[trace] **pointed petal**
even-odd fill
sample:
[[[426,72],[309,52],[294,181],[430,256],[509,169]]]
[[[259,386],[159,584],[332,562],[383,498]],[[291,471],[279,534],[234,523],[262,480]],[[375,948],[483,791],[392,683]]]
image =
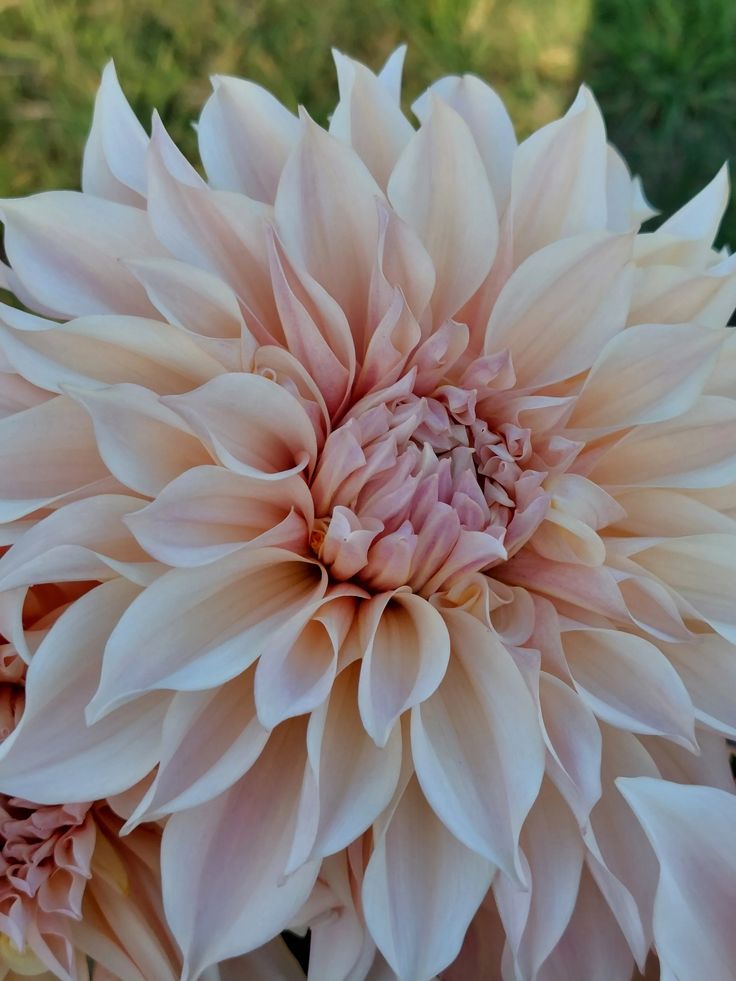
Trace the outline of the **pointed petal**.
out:
[[[109,61],[104,69],[96,97],[91,131],[85,148],[82,169],[82,188],[85,193],[125,204],[140,206],[145,203],[146,185],[145,157],[148,137],[127,101],[120,87],[113,62]]]
[[[491,267],[498,243],[498,224],[494,199],[475,141],[463,119],[444,102],[436,99],[429,119],[412,138],[399,159],[389,181],[388,194],[392,205],[401,218],[415,229],[433,260],[437,277],[432,303],[434,323],[438,325],[458,311],[481,284]]]
[[[458,956],[464,935],[490,884],[495,869],[491,863],[472,852],[454,838],[426,803],[416,779],[411,779],[386,829],[377,841],[365,874],[362,893],[364,913],[371,934],[392,968],[400,978],[429,979],[448,966]]]
[[[299,135],[299,120],[266,90],[251,81],[219,75],[212,78],[214,91],[203,108],[198,125],[199,150],[211,185],[218,189],[240,192],[259,201],[273,203],[283,166]]]
[[[326,133],[304,113],[300,139],[284,166],[275,201],[275,216],[280,238],[290,256],[299,261],[341,306],[350,323],[360,323],[365,317],[369,283],[378,239],[378,217],[374,198],[384,196],[368,170],[354,151]]]
[[[317,452],[315,431],[308,416],[295,397],[279,385],[260,375],[243,373],[226,373],[187,394],[162,399],[165,405],[181,415],[221,462],[234,472],[248,476],[273,477],[295,474],[314,463]]]
[[[716,634],[697,635],[692,643],[674,644],[660,644],[661,648],[679,675],[686,687],[694,704],[696,717],[699,721],[718,730],[732,739],[736,739],[736,706],[732,694],[736,689],[736,648],[733,643]]]
[[[582,85],[576,98],[566,115],[535,132],[519,146],[513,161],[511,208],[515,262],[516,266],[532,253],[562,238],[605,229],[607,220],[607,204],[605,183],[607,148],[604,123],[593,94]]]
[[[694,710],[684,685],[664,655],[652,644],[642,638],[619,631],[600,629],[571,630],[562,634],[563,647],[577,690],[599,718],[615,726],[631,731],[665,736],[686,747],[694,748]]]
[[[257,721],[253,691],[253,673],[251,669],[216,689],[202,692],[179,692],[171,700],[163,722],[159,765],[153,782],[126,825],[128,832],[141,821],[157,820],[164,815],[194,807],[217,796],[232,786],[254,763],[267,742],[269,734]]]
[[[84,723],[84,709],[98,682],[103,650],[110,631],[140,590],[121,578],[97,587],[75,602],[52,627],[31,659],[26,680],[26,706],[18,726],[3,745],[0,760],[0,783],[4,792],[42,803],[94,800],[120,792],[140,780],[156,764],[161,725],[167,699],[157,694],[134,703],[89,729]]]
[[[154,497],[173,479],[192,468],[211,463],[212,457],[178,414],[163,404],[154,392],[137,385],[121,384],[93,390],[70,390],[71,397],[87,410],[91,418],[98,450],[108,469],[124,485],[141,494]]]
[[[60,315],[69,317],[109,313],[152,316],[152,308],[142,288],[119,261],[120,257],[161,255],[163,251],[153,234],[145,212],[133,207],[72,191],[52,191],[26,198],[0,201],[0,215],[5,223],[5,248],[14,272],[29,294],[41,304]]]
[[[712,245],[716,235],[729,200],[729,182],[728,165],[724,164],[709,184],[659,227],[657,233],[687,240],[693,243],[689,257],[689,264],[695,265],[698,261],[704,263],[710,258]]]
[[[503,102],[493,89],[475,75],[448,76],[433,83],[412,106],[412,110],[423,124],[430,112],[433,98],[439,98],[453,109],[463,118],[474,138],[493,191],[498,215],[503,215],[510,194],[512,165],[517,146],[513,125]]]
[[[283,930],[309,895],[318,873],[318,862],[309,863],[284,880],[282,875],[292,834],[298,790],[305,757],[303,726],[290,724],[274,732],[257,762],[239,782],[215,800],[172,816],[167,823],[162,841],[162,872],[164,903],[169,924],[186,957],[181,981],[194,981],[209,965],[256,949]]]
[[[521,827],[538,792],[544,768],[544,752],[535,708],[523,678],[509,653],[491,631],[465,612],[444,612],[452,644],[452,654],[446,676],[436,693],[413,711],[411,732],[413,757],[421,787],[434,811],[460,841],[504,870],[512,879],[524,877],[518,857],[518,840]],[[524,758],[523,768],[517,763]]]
[[[544,385],[570,377],[591,366],[608,341],[625,326],[632,285],[632,271],[629,265],[632,240],[630,236],[595,235],[567,238],[547,246],[529,258],[516,269],[501,291],[488,323],[484,349],[487,354],[509,349],[519,387]]]
[[[211,689],[243,672],[283,627],[297,630],[308,617],[309,604],[325,592],[325,573],[317,564],[276,548],[239,551],[209,566],[192,569],[176,569],[161,576],[129,608],[108,640],[100,686],[88,710],[89,718],[98,718],[139,694],[150,690],[169,689],[188,691]],[[148,653],[144,660],[138,656],[144,648]]]
[[[728,840],[736,818],[736,797],[725,791],[708,787],[684,786],[650,778],[619,778],[617,785],[638,818],[659,860],[660,874],[654,906],[654,940],[663,970],[670,972],[672,978],[728,977],[736,960],[736,938],[733,928],[733,910],[736,905],[736,861],[732,850],[722,846]]]
[[[573,429],[594,430],[599,433],[634,425],[661,421],[686,412],[701,394],[716,362],[727,333],[690,324],[646,324],[631,327],[611,339],[594,363],[582,389],[567,427]]]
[[[379,747],[385,746],[396,722],[402,713],[428,698],[440,684],[447,668],[450,651],[450,642],[446,626],[439,613],[423,598],[407,592],[382,593],[363,604],[360,611],[359,629],[363,651],[359,690],[360,713],[366,730]]]

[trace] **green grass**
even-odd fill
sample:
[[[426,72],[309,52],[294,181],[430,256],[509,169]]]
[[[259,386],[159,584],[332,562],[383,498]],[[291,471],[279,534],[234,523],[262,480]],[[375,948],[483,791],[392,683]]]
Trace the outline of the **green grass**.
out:
[[[657,206],[672,210],[707,181],[727,155],[736,153],[736,0],[503,0],[266,0],[168,0],[155,6],[150,0],[0,0],[0,196],[24,194],[47,188],[78,186],[80,161],[100,69],[113,56],[124,88],[140,119],[147,120],[154,106],[189,157],[196,160],[196,142],[191,125],[208,93],[210,73],[242,74],[262,83],[292,107],[301,101],[322,121],[335,103],[335,83],[329,48],[332,44],[376,67],[399,42],[410,42],[406,79],[407,105],[432,79],[449,72],[472,71],[490,80],[507,102],[521,136],[563,112],[583,76],[591,83],[603,106],[612,139],[621,146]],[[736,243],[736,215],[732,210],[725,236]]]

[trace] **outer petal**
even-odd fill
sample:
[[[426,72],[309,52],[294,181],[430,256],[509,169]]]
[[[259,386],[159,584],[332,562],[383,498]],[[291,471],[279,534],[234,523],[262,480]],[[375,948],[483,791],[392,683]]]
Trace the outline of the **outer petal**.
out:
[[[261,480],[233,473],[220,467],[203,466],[187,470],[165,487],[143,511],[129,518],[128,524],[140,544],[150,555],[172,566],[196,566],[215,561],[245,545],[300,545],[313,516],[312,499],[307,485],[299,475],[276,481]]]
[[[362,894],[364,913],[371,934],[397,976],[415,981],[427,981],[450,964],[458,955],[464,935],[490,884],[495,868],[491,863],[472,852],[453,837],[428,806],[416,780],[412,777],[386,829],[377,841],[365,874]]]
[[[512,163],[517,146],[513,125],[503,102],[491,87],[474,75],[448,76],[433,83],[412,106],[413,111],[423,124],[430,113],[433,98],[438,98],[445,102],[461,116],[472,133],[485,167],[494,195],[497,213],[503,214],[510,192]]]
[[[485,354],[509,350],[519,386],[541,386],[570,377],[590,367],[608,341],[625,326],[632,286],[632,271],[629,264],[632,236],[577,236],[553,243],[529,258],[515,271],[503,288],[491,314],[485,338]]]
[[[552,242],[565,237],[604,229],[607,223],[606,174],[607,148],[604,125],[598,106],[589,90],[582,85],[573,104],[563,118],[549,124],[533,134],[519,146],[513,162],[511,209],[515,264]]]
[[[733,929],[733,911],[736,906],[736,859],[732,850],[722,845],[730,839],[736,816],[736,797],[724,791],[708,787],[686,786],[648,778],[619,778],[617,785],[638,818],[659,860],[660,876],[654,906],[654,940],[663,970],[672,978],[729,978],[736,962],[736,936]]]
[[[162,576],[133,603],[109,638],[100,686],[87,712],[90,718],[99,717],[142,692],[167,688],[186,691],[210,689],[238,675],[257,659],[263,647],[274,639],[280,629],[298,629],[308,617],[309,603],[323,594],[325,574],[317,564],[276,548],[238,552],[212,565],[194,569],[176,569]],[[145,660],[139,657],[141,649],[148,651]]]
[[[446,626],[441,616],[426,600],[408,592],[381,593],[362,605],[360,612],[359,631],[363,654],[359,688],[360,713],[366,730],[379,747],[385,746],[396,721],[403,712],[428,698],[440,684],[447,668],[450,654],[450,642]]]
[[[172,930],[186,957],[181,981],[194,981],[205,968],[221,960],[256,949],[284,929],[309,895],[318,873],[318,862],[309,863],[284,880],[282,875],[293,829],[296,799],[304,760],[304,727],[290,723],[272,734],[267,747],[253,767],[234,787],[211,802],[170,817],[162,841],[162,871],[165,911]]]
[[[2,446],[3,466],[0,472],[0,518],[5,521],[14,520],[75,492],[104,480],[109,474],[97,451],[92,427],[84,411],[66,396],[60,396],[0,420],[0,442]]]
[[[562,640],[569,667],[579,693],[600,719],[629,731],[667,736],[679,744],[694,749],[694,710],[686,690],[679,677],[665,657],[655,646],[642,638],[619,631],[599,629],[565,631]]]
[[[127,101],[120,87],[113,62],[109,61],[104,69],[95,101],[92,128],[85,148],[82,169],[82,188],[85,194],[93,195],[126,204],[140,206],[145,203],[146,185],[145,157],[148,138]]]
[[[412,712],[412,754],[423,793],[438,816],[460,841],[501,868],[515,880],[525,879],[518,853],[518,841],[521,827],[538,793],[544,769],[544,751],[534,704],[513,658],[494,634],[477,620],[462,611],[444,611],[452,645],[452,654],[446,676],[436,693]]]
[[[660,644],[662,649],[686,686],[695,707],[696,718],[704,724],[714,728],[732,739],[736,739],[736,705],[732,694],[736,689],[736,646],[717,634],[700,634],[691,643],[675,644]]]
[[[434,322],[440,324],[459,310],[481,284],[491,267],[498,243],[498,224],[494,199],[478,149],[467,126],[459,115],[444,102],[436,99],[431,115],[411,140],[399,159],[389,181],[388,194],[395,211],[417,231],[434,262],[437,278],[432,303]]]
[[[259,201],[273,203],[283,166],[299,135],[299,120],[266,90],[250,81],[226,76],[214,76],[212,80],[214,91],[203,108],[198,125],[199,150],[211,185],[219,189],[241,192]]]
[[[27,198],[0,202],[0,213],[5,223],[5,248],[14,272],[29,294],[43,306],[67,317],[106,313],[151,316],[152,309],[143,289],[119,261],[122,256],[160,256],[164,251],[155,238],[144,212],[136,208],[71,191],[52,191]]]
[[[257,721],[253,691],[253,671],[248,671],[216,689],[202,692],[179,692],[171,700],[163,722],[159,764],[153,782],[126,825],[128,832],[141,821],[155,820],[167,814],[196,806],[219,795],[233,785],[253,764],[266,744],[269,734]]]
[[[727,332],[688,324],[645,324],[631,327],[616,336],[608,343],[591,368],[567,426],[573,429],[594,430],[598,433],[640,424],[661,421],[686,412],[698,398],[715,365]]]
[[[290,255],[301,262],[312,275],[340,305],[351,323],[359,324],[365,317],[369,284],[378,240],[378,216],[374,199],[384,197],[370,173],[355,152],[327,134],[304,113],[302,119],[301,137],[283,169],[275,202],[275,215],[280,237]]]
[[[313,465],[317,452],[317,443],[313,425],[298,400],[282,387],[260,375],[228,373],[185,395],[164,398],[164,404],[182,416],[223,464],[237,473],[258,477],[289,476]]]
[[[51,628],[31,660],[27,673],[25,710],[17,728],[3,744],[0,760],[0,786],[3,792],[44,803],[94,800],[123,791],[141,779],[155,765],[166,698],[155,694],[122,709],[90,729],[84,724],[84,708],[97,686],[105,640],[124,611],[140,590],[121,578],[99,586],[75,602]]]

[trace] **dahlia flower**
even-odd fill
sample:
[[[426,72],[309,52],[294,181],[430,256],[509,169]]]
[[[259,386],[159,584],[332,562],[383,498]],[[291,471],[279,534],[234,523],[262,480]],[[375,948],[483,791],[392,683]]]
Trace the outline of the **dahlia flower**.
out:
[[[8,261],[2,280],[25,308],[1,307],[0,630],[27,668],[24,704],[2,702],[8,735],[0,750],[4,861],[26,825],[79,844],[58,912],[86,917],[78,892],[96,900],[91,826],[123,799],[120,844],[104,837],[127,873],[135,836],[161,829],[161,900],[184,980],[301,976],[277,935],[311,930],[309,977],[318,981],[467,981],[627,981],[638,969],[681,981],[735,977],[736,807],[725,738],[736,738],[736,343],[725,325],[736,303],[736,259],[712,246],[729,191],[725,171],[654,233],[639,230],[652,211],[606,134],[594,97],[583,87],[566,115],[519,143],[499,97],[474,76],[442,78],[415,103],[416,130],[400,109],[401,49],[378,74],[337,53],[339,100],[327,130],[246,80],[218,76],[197,127],[206,180],[179,152],[156,116],[150,138],[134,117],[108,65],[98,94],[79,193],[58,191],[0,203]],[[154,929],[121,902],[110,924],[136,968],[117,960],[107,975],[158,981],[165,971],[135,961],[139,930]],[[31,630],[29,607],[45,587],[64,597],[52,621]],[[4,918],[2,955],[24,937]],[[39,891],[32,925],[48,913]]]

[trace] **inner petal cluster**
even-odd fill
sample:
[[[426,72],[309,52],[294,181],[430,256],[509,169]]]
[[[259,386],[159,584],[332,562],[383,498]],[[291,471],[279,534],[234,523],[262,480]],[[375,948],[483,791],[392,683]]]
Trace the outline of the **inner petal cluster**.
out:
[[[360,400],[328,436],[311,484],[316,518],[310,540],[311,547],[336,581],[352,579],[371,591],[386,591],[406,586],[427,597],[457,576],[497,566],[521,547],[545,517],[550,501],[542,486],[547,473],[533,446],[531,430],[503,417],[503,399],[487,383],[498,378],[498,363],[489,379],[488,365],[475,364],[465,371],[457,384],[442,384],[429,394],[418,395],[411,371],[391,387]]]

